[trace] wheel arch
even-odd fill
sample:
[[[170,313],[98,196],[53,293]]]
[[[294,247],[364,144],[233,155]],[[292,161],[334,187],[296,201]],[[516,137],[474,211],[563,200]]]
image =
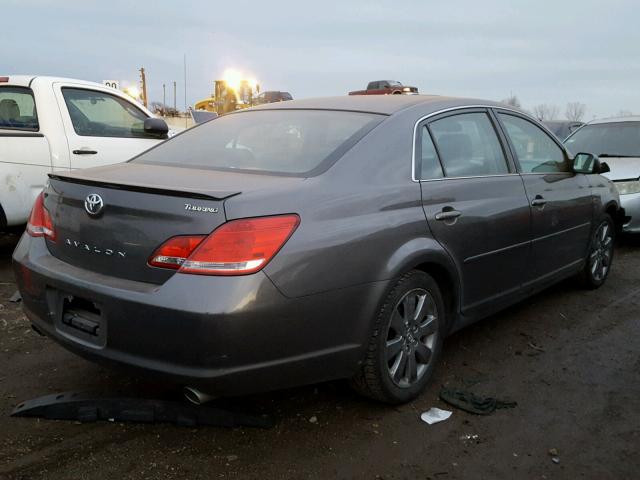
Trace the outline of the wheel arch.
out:
[[[457,274],[452,271],[450,267],[444,266],[443,264],[428,260],[415,266],[414,269],[422,271],[433,277],[440,289],[445,307],[446,311],[447,325],[447,331],[450,331],[456,319],[459,310],[460,288]]]
[[[614,224],[616,228],[616,233],[621,233],[624,225],[627,220],[624,209],[619,206],[615,200],[611,200],[605,205],[604,212],[610,216],[613,220]]]
[[[417,249],[405,257],[402,262],[398,262],[393,269],[393,277],[397,278],[412,270],[420,270],[432,276],[438,285],[441,291],[445,305],[447,317],[447,330],[450,331],[459,316],[460,308],[461,290],[462,290],[459,273],[454,263],[451,258],[443,248],[432,240],[429,245],[425,245],[426,249]]]

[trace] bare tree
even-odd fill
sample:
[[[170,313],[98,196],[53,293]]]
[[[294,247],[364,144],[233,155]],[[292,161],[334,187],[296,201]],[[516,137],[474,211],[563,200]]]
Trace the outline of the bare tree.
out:
[[[541,121],[554,120],[558,115],[560,110],[557,105],[543,104],[539,104],[533,108],[533,113],[536,118]]]
[[[567,120],[575,122],[581,122],[586,112],[586,105],[582,103],[578,102],[568,102],[566,108],[565,115]]]
[[[510,96],[502,100],[501,99],[501,103],[517,108],[521,108],[521,104],[517,96],[513,94],[510,94]]]

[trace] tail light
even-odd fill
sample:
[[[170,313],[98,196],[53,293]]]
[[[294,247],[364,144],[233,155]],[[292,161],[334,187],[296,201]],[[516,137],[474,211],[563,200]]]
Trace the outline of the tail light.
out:
[[[149,260],[149,264],[156,267],[177,269],[179,273],[211,275],[242,275],[254,273],[262,269],[282,247],[294,232],[301,220],[296,214],[283,215],[233,220],[222,225],[207,236],[182,236],[172,237],[155,251]]]
[[[154,253],[149,261],[150,265],[164,268],[179,269],[180,267],[193,251],[202,241],[207,235],[199,235],[195,236],[179,236],[173,237],[166,242],[158,249]]]
[[[27,224],[26,230],[29,235],[33,237],[46,237],[55,240],[55,231],[51,217],[44,205],[44,192],[41,192],[36,199]]]

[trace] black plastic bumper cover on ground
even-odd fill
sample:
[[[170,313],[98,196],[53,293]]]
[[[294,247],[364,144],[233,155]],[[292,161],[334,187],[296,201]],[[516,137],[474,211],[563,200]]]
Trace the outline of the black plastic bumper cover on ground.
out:
[[[85,393],[68,392],[44,396],[20,403],[10,415],[14,417],[39,417],[58,420],[71,420],[84,422],[107,421],[153,423],[173,423],[179,426],[207,426],[272,428],[273,420],[268,417],[231,412],[214,407],[193,405],[174,401],[108,396]]]

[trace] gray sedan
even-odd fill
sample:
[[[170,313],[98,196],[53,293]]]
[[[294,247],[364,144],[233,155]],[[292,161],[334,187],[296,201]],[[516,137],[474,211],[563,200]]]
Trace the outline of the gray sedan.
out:
[[[603,174],[613,181],[619,192],[622,206],[629,217],[623,228],[625,232],[634,233],[640,233],[640,117],[620,117],[593,121],[578,130],[565,140],[566,147],[573,152],[589,152],[604,159],[610,168],[610,172]]]
[[[123,164],[51,175],[50,183],[36,202],[27,229],[14,253],[14,266],[26,313],[35,328],[81,356],[188,386],[191,400],[202,399],[201,393],[232,395],[348,377],[359,393],[395,404],[416,398],[430,379],[447,335],[568,277],[577,276],[588,289],[604,284],[612,263],[614,233],[621,220],[618,194],[596,158],[586,153],[571,158],[552,134],[525,113],[491,102],[439,96],[348,96],[283,102],[225,115],[183,133]]]

